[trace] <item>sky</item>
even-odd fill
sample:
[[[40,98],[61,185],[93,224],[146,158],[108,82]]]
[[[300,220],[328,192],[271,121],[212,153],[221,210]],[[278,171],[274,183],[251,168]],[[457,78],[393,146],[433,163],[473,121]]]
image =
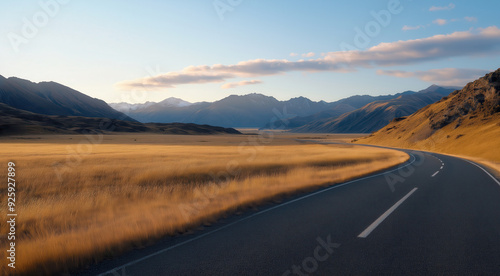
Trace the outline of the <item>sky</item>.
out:
[[[0,75],[7,77],[13,76],[37,82],[54,81],[106,102],[123,102],[138,103],[176,97],[192,102],[219,100],[233,94],[261,93],[282,100],[303,96],[315,101],[324,100],[329,102],[357,94],[377,95],[424,89],[432,84],[460,86],[500,67],[500,1],[357,0],[353,1],[245,0],[156,0],[129,1],[25,0],[3,0],[0,5]]]

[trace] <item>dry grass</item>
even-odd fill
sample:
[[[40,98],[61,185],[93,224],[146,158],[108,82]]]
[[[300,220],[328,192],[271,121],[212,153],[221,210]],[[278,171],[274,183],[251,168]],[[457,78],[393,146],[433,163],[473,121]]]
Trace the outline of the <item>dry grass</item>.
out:
[[[16,142],[3,140],[0,162],[16,161],[17,175],[17,249],[16,272],[23,273],[49,274],[69,271],[151,242],[163,236],[178,233],[204,223],[208,223],[243,206],[249,206],[301,190],[314,188],[329,183],[337,183],[389,167],[407,160],[407,155],[397,151],[354,146],[350,148],[319,145],[274,145],[258,147],[249,146],[132,144],[122,143],[104,143],[80,149],[87,153],[78,155],[68,153],[78,148],[77,141],[66,144],[59,143]],[[1,250],[2,273],[6,275],[5,250]],[[58,180],[56,169],[62,172],[62,181]],[[1,239],[1,248],[6,248],[6,239]],[[0,190],[2,194],[6,193],[4,184]]]
[[[421,116],[413,120],[421,123],[419,125],[410,126],[406,125],[399,126],[400,129],[406,128],[406,131],[391,130],[386,132],[380,131],[373,136],[359,139],[358,142],[364,144],[372,144],[429,151],[455,155],[478,162],[497,171],[497,175],[500,175],[500,115],[484,118],[480,117],[473,120],[465,120],[458,128],[455,123],[448,125],[436,131],[430,136],[424,139],[418,139],[412,135],[413,132],[418,133],[428,125],[422,114],[417,114]],[[396,125],[393,122],[389,127]]]

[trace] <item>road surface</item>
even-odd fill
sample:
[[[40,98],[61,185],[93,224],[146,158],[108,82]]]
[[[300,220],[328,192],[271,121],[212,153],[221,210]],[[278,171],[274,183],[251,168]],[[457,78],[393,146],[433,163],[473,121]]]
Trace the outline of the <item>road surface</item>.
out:
[[[500,275],[500,182],[479,166],[462,159],[438,154],[413,151],[405,151],[411,154],[410,160],[394,169],[292,198],[279,204],[264,206],[256,210],[229,217],[212,226],[197,230],[193,233],[166,239],[153,246],[128,253],[116,259],[105,261],[84,271],[81,275],[426,275]]]

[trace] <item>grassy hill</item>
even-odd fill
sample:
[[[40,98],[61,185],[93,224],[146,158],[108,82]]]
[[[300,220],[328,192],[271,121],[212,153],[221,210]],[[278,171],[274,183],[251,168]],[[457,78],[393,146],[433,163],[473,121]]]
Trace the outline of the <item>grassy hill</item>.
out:
[[[374,144],[395,147],[412,148],[473,157],[489,161],[496,165],[500,164],[500,68],[494,72],[490,73],[479,79],[466,85],[462,90],[458,90],[437,102],[421,109],[409,116],[395,119],[390,124],[366,138],[358,139],[358,143]]]

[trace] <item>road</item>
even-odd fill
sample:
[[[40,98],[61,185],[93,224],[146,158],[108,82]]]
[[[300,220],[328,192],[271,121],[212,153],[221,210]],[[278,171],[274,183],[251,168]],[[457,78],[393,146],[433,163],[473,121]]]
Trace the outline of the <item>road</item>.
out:
[[[410,160],[395,169],[292,198],[279,204],[269,205],[224,219],[215,225],[198,230],[191,234],[166,239],[153,246],[131,252],[121,257],[103,262],[81,273],[83,275],[322,275],[500,275],[500,182],[480,167],[465,160],[444,155],[414,151],[406,151],[411,154]]]

